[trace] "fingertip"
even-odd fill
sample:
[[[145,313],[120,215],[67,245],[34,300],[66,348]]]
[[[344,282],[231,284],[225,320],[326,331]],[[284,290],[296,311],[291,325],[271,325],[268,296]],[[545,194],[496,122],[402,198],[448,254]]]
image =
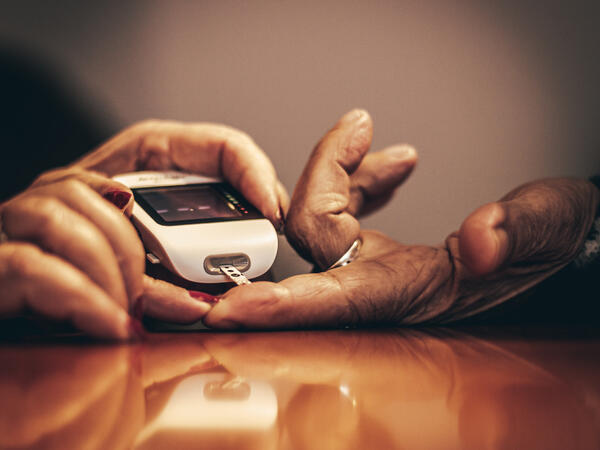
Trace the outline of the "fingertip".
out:
[[[198,291],[189,292],[182,288],[163,281],[144,276],[145,288],[144,292],[145,312],[146,314],[162,320],[178,323],[192,323],[201,319],[210,311],[211,307],[206,301],[208,294],[203,294],[201,299]]]
[[[229,291],[213,309],[202,319],[206,325],[213,328],[230,330],[244,328],[272,328],[277,327],[279,322],[276,317],[279,305],[288,293],[287,289],[280,285],[269,282],[258,282],[251,285],[237,287]]]
[[[371,116],[365,109],[359,108],[354,108],[343,115],[339,120],[338,124],[342,125],[346,125],[364,121],[365,122],[372,122]]]
[[[392,158],[403,162],[407,164],[416,165],[418,158],[418,154],[416,150],[413,146],[406,144],[400,144],[384,149],[383,152],[385,155]]]
[[[479,208],[464,221],[459,231],[459,241],[460,257],[471,272],[479,276],[489,274],[498,269],[505,261],[508,254],[509,238],[502,226],[505,216],[504,208],[498,203],[490,203]]]
[[[137,339],[137,335],[131,325],[131,318],[125,311],[115,306],[106,309],[112,309],[112,314],[109,314],[108,311],[103,311],[103,314],[86,315],[82,315],[74,318],[75,325],[82,330],[97,338],[112,340],[125,341],[133,339]]]

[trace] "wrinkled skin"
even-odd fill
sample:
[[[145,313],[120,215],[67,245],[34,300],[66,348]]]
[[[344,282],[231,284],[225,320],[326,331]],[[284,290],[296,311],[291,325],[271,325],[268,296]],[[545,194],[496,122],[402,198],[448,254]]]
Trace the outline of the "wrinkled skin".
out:
[[[144,251],[136,232],[123,213],[130,215],[133,204],[132,192],[122,184],[110,179],[114,174],[138,170],[159,170],[180,169],[225,178],[255,204],[279,228],[289,202],[287,195],[276,176],[274,168],[262,150],[246,134],[225,126],[205,123],[189,124],[153,120],[139,123],[125,130],[71,166],[48,172],[39,177],[28,190],[0,205],[0,225],[8,240],[0,243],[0,284],[2,291],[0,302],[0,316],[12,316],[30,311],[52,319],[69,320],[79,329],[98,338],[127,339],[136,335],[129,313],[136,309],[166,321],[188,323],[197,321],[209,311],[209,306],[190,296],[186,290],[145,275]],[[116,192],[125,197],[126,203],[117,207],[105,200],[104,195]]]
[[[515,296],[549,276],[573,260],[591,226],[600,192],[589,182],[573,179],[549,179],[528,183],[507,194],[502,200],[479,207],[439,246],[403,245],[375,231],[361,230],[357,218],[383,206],[415,167],[417,154],[410,146],[400,145],[367,155],[372,136],[372,121],[366,112],[358,110],[346,114],[315,148],[296,187],[291,205],[267,157],[247,135],[222,125],[148,121],[130,127],[71,166],[43,174],[28,191],[0,205],[1,225],[9,240],[0,244],[0,316],[10,316],[31,310],[49,318],[70,320],[80,329],[96,337],[126,339],[133,335],[128,312],[143,303],[145,313],[170,322],[193,322],[202,318],[214,328],[280,328],[447,322],[476,314]],[[144,276],[143,250],[132,226],[122,215],[131,213],[132,198],[119,210],[102,198],[105,193],[130,191],[108,177],[118,173],[143,169],[162,170],[179,169],[226,178],[278,227],[289,206],[285,230],[289,241],[303,257],[325,270],[359,237],[363,244],[358,258],[348,266],[313,274],[295,276],[278,283],[260,282],[231,289],[213,309],[191,297],[184,289]]]
[[[411,324],[427,322],[448,322],[472,315],[512,298],[556,272],[574,259],[591,226],[599,200],[599,192],[590,182],[576,179],[549,179],[532,182],[515,189],[500,200],[480,207],[465,219],[459,231],[451,233],[440,246],[407,245],[397,242],[378,232],[361,230],[357,218],[384,204],[416,165],[416,152],[406,145],[367,155],[372,135],[372,122],[367,112],[356,110],[346,114],[315,148],[295,189],[286,223],[286,236],[302,256],[324,269],[336,261],[358,237],[363,243],[359,256],[350,265],[319,273],[295,276],[278,283],[261,282],[234,288],[203,319],[208,325],[218,328],[277,328],[347,326],[371,324]]]

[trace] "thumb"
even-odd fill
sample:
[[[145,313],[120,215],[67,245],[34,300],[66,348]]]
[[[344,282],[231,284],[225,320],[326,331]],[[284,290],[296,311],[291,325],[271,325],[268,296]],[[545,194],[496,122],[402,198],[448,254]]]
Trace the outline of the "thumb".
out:
[[[507,217],[506,206],[499,203],[490,203],[479,208],[470,215],[463,223],[459,232],[459,246],[461,259],[474,275],[483,275],[494,272],[504,263],[508,256],[510,243],[508,232],[503,226]]]
[[[592,223],[597,202],[597,193],[590,189],[590,184],[582,180],[562,179],[551,179],[531,183],[521,187],[508,194],[503,201],[486,204],[475,211],[463,222],[459,232],[459,242],[460,256],[468,269],[476,275],[486,275],[512,265],[525,263],[533,270],[569,263],[575,257]]]

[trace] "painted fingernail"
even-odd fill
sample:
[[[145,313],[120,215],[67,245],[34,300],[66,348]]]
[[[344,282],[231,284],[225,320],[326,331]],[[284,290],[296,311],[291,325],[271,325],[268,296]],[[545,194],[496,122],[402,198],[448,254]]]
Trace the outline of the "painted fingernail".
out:
[[[190,296],[198,300],[202,301],[211,305],[213,305],[219,302],[221,298],[199,291],[194,291],[190,290],[188,292]]]
[[[131,193],[122,191],[111,191],[104,194],[103,197],[110,202],[116,206],[117,208],[122,209],[127,205],[131,197]]]
[[[136,340],[144,340],[146,337],[146,332],[142,324],[142,322],[132,317],[129,320],[128,325],[129,335],[131,339]]]

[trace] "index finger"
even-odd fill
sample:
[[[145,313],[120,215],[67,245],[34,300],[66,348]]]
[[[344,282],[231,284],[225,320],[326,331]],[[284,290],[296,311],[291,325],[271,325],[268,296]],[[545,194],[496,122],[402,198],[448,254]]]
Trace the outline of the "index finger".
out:
[[[113,138],[94,151],[77,162],[78,166],[103,172],[111,176],[118,173],[143,169],[154,170],[167,170],[178,169],[210,176],[221,176],[231,183],[239,191],[269,219],[276,225],[280,223],[287,204],[287,195],[278,183],[275,170],[266,154],[247,134],[233,128],[213,123],[183,123],[171,121],[150,120],[131,127]]]
[[[351,183],[350,176],[358,167],[362,159],[369,149],[372,137],[372,121],[368,113],[362,110],[353,110],[343,116],[340,120],[325,136],[314,149],[306,166],[296,186],[286,222],[286,234],[291,244],[303,257],[316,263],[323,268],[327,267],[347,251],[350,246],[358,236],[360,229],[358,221],[348,212],[351,199]]]

